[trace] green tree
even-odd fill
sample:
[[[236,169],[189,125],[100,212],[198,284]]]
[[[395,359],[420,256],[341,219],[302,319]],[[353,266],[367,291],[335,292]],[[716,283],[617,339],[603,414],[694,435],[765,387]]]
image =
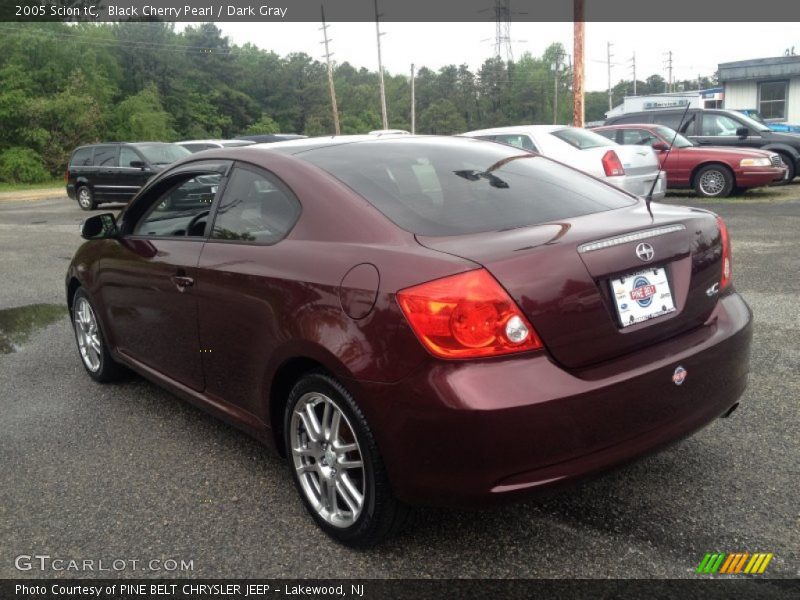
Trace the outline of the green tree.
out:
[[[459,112],[457,108],[450,100],[444,99],[439,99],[422,112],[420,116],[420,124],[419,129],[421,133],[425,133],[441,135],[448,135],[460,133],[466,131],[466,123],[463,116]]]
[[[113,114],[113,125],[111,137],[116,140],[147,140],[170,141],[176,139],[177,135],[171,126],[171,116],[164,109],[160,100],[158,91],[154,84],[150,84],[143,90],[120,103]]]
[[[266,134],[273,134],[279,132],[279,127],[277,122],[267,115],[263,114],[260,119],[248,127],[243,133],[251,135]]]

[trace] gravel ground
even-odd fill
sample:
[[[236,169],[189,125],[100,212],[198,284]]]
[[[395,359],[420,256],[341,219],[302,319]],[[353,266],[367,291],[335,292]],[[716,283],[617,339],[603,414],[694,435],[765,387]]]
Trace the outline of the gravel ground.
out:
[[[751,383],[739,410],[729,419],[717,421],[693,437],[662,452],[556,496],[480,511],[415,508],[404,531],[385,545],[367,552],[350,551],[331,542],[306,516],[282,460],[255,441],[138,378],[110,386],[95,385],[82,370],[66,315],[38,321],[27,341],[17,342],[17,352],[0,355],[0,510],[0,578],[76,575],[64,572],[16,571],[13,558],[21,554],[46,554],[58,559],[193,560],[193,571],[168,574],[199,577],[423,577],[584,577],[693,578],[696,566],[707,551],[774,552],[767,577],[800,576],[800,506],[798,502],[800,363],[800,243],[800,185],[751,193],[727,201],[704,203],[687,194],[670,195],[667,201],[711,208],[726,218],[733,241],[735,285],[756,314]],[[63,304],[63,278],[68,261],[80,241],[77,227],[84,215],[72,200],[62,199],[0,203],[0,309],[40,304]],[[128,569],[119,576],[163,576],[167,573]]]

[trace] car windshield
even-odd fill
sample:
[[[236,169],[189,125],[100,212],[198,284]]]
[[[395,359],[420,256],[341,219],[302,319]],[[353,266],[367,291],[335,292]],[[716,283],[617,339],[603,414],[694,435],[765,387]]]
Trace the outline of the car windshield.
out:
[[[407,139],[380,140],[314,148],[295,155],[328,172],[358,193],[401,228],[419,235],[443,236],[513,229],[605,211],[635,204],[637,200],[613,187],[549,159],[501,144],[457,138],[412,138]]]
[[[176,144],[144,144],[135,146],[152,165],[158,165],[169,164],[192,154],[189,150]]]
[[[582,150],[606,146],[615,146],[616,143],[594,132],[578,128],[565,128],[550,132],[551,134],[574,147]]]
[[[695,144],[681,134],[677,133],[674,129],[663,126],[654,127],[654,131],[668,143],[673,143],[673,147],[682,148],[694,146]]]
[[[763,124],[752,118],[746,115],[740,113],[736,115],[736,119],[743,123],[750,128],[757,131],[770,131],[770,129]]]
[[[759,123],[765,126],[768,126],[758,111],[748,111],[742,113],[746,116]]]

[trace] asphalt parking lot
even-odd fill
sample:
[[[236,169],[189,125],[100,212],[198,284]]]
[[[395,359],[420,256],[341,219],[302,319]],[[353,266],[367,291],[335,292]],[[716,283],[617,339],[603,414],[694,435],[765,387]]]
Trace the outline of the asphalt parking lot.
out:
[[[751,381],[738,412],[669,449],[556,496],[480,511],[415,508],[403,533],[377,549],[359,552],[342,548],[323,535],[305,513],[283,460],[250,438],[138,378],[110,386],[95,384],[82,370],[66,311],[32,305],[64,305],[63,277],[70,257],[79,244],[78,223],[87,215],[66,198],[0,203],[0,330],[5,326],[6,346],[14,351],[0,355],[0,578],[74,576],[79,573],[15,569],[15,556],[37,554],[70,559],[193,560],[192,572],[144,572],[128,569],[113,576],[271,577],[442,577],[558,577],[691,578],[706,551],[774,552],[766,577],[800,576],[800,506],[798,488],[800,400],[800,183],[785,188],[757,191],[728,200],[704,204],[688,194],[672,195],[666,201],[710,208],[726,218],[733,241],[734,283],[756,314]]]

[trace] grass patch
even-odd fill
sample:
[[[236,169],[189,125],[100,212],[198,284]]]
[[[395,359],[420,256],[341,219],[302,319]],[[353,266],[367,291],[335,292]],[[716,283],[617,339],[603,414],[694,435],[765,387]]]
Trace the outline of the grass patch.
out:
[[[65,186],[63,179],[53,179],[53,180],[46,182],[31,184],[0,182],[0,193],[4,192],[25,191],[33,191],[41,189],[62,188]]]

